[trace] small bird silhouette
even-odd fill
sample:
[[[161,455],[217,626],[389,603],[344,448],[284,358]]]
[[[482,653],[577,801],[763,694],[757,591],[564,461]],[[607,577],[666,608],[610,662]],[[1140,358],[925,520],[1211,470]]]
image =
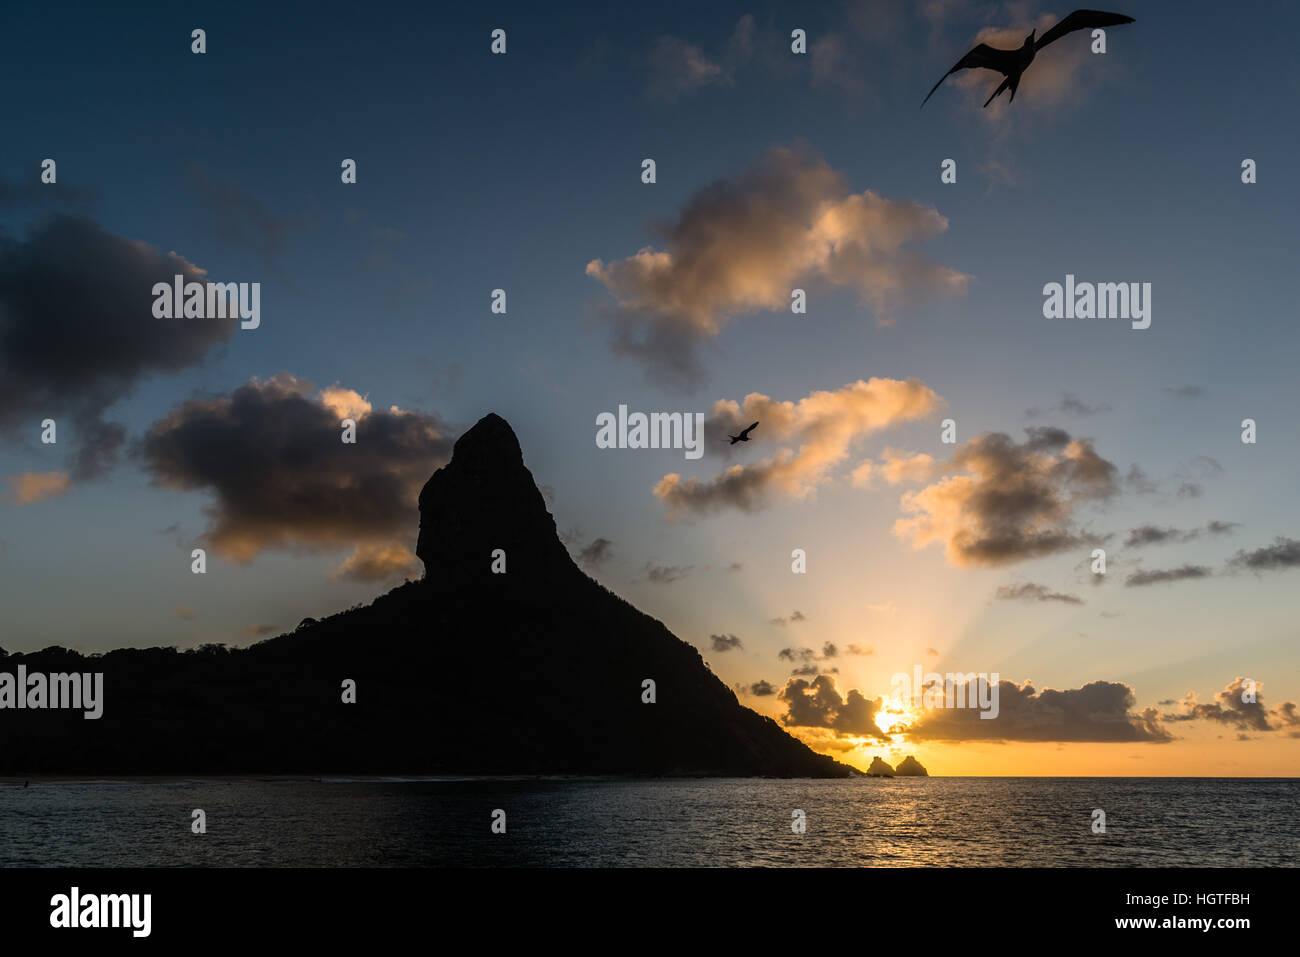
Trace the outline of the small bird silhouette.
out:
[[[728,435],[731,445],[741,442],[749,441],[749,433],[759,425],[757,421],[752,424],[743,430],[737,436]]]
[[[1019,49],[1001,50],[980,42],[937,82],[922,103],[922,107],[945,80],[954,73],[969,68],[986,68],[1002,73],[1005,78],[985,103],[984,107],[1008,88],[1011,94],[1009,102],[1013,101],[1022,75],[1032,62],[1038,51],[1062,36],[1078,30],[1120,25],[1134,22],[1134,18],[1119,14],[1090,10],[1076,10],[1047,30],[1042,38],[1035,39],[1036,30],[1032,31]]]

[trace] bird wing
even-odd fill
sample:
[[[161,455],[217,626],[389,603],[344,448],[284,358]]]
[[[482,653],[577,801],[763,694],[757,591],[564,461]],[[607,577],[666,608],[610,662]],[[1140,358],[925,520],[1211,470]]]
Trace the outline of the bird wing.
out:
[[[969,68],[985,68],[995,70],[1005,75],[1015,70],[1016,51],[999,50],[981,42],[959,60],[935,85],[923,101],[922,107],[943,82],[954,73]]]
[[[1035,43],[1035,51],[1040,50],[1047,45],[1065,35],[1078,30],[1126,24],[1134,22],[1134,18],[1119,14],[1100,11],[1082,9],[1073,11],[1038,38]]]
[[[745,429],[739,434],[742,436],[747,436],[753,429],[757,427],[759,423],[757,421]]]

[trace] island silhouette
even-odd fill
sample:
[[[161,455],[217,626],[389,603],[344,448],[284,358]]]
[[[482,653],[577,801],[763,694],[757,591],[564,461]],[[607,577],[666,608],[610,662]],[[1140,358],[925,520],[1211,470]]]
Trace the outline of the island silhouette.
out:
[[[845,777],[855,769],[813,751],[772,720],[743,706],[691,645],[580,571],[564,546],[508,423],[490,413],[459,438],[449,462],[433,474],[419,496],[420,526],[417,553],[425,565],[425,578],[398,586],[369,604],[317,620],[306,618],[296,630],[239,650],[213,644],[185,651],[163,646],[86,655],[58,646],[27,654],[0,654],[0,672],[103,673],[103,717],[87,721],[80,710],[5,710],[1,720],[0,775],[81,774],[183,774],[568,775]],[[355,682],[355,703],[344,703],[344,683]]]

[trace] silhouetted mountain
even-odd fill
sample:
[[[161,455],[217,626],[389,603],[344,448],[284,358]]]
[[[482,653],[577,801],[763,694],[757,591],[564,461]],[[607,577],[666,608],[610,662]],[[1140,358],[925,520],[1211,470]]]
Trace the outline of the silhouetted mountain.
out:
[[[893,777],[895,773],[893,768],[879,757],[874,757],[866,772],[869,776],[884,777]]]
[[[928,776],[928,772],[922,764],[913,756],[909,755],[898,764],[894,770],[894,774],[900,776]]]
[[[562,545],[508,423],[490,414],[461,437],[448,464],[433,475],[420,495],[421,524],[418,551],[426,566],[426,579],[397,587],[371,604],[316,621],[306,618],[295,631],[238,651],[212,645],[182,653],[173,648],[125,649],[88,657],[63,648],[0,657],[0,673],[104,672],[103,717],[85,721],[81,711],[0,710],[0,773],[374,773],[378,774],[503,773],[677,775],[847,776],[852,769],[806,747],[770,720],[740,705],[731,690],[707,669],[698,651],[581,572]],[[341,702],[344,679],[356,681],[356,704]],[[656,703],[642,703],[645,679],[655,681]],[[492,573],[495,549],[503,549],[506,574]]]

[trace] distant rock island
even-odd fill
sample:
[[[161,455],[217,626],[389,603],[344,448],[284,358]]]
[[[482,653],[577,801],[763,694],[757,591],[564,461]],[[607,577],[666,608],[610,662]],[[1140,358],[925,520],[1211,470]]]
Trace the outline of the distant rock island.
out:
[[[103,672],[103,716],[87,721],[80,710],[0,710],[0,774],[224,774],[249,773],[702,775],[715,776],[846,777],[854,769],[813,751],[770,719],[740,705],[733,692],[707,668],[697,650],[580,571],[565,550],[508,423],[489,414],[457,440],[451,461],[432,476],[420,495],[419,555],[426,565],[426,579],[401,585],[367,605],[316,621],[307,619],[294,631],[241,650],[209,645],[182,653],[173,648],[125,649],[89,656],[56,646],[31,654],[0,654],[0,671],[36,673]],[[355,704],[342,703],[343,681],[356,682]],[[506,574],[491,572],[496,549],[505,551]],[[655,703],[643,703],[647,680],[654,682]]]
[[[928,772],[915,757],[909,755],[902,760],[895,769],[879,757],[875,757],[865,773],[869,776],[878,777],[911,776],[928,776]]]
[[[913,756],[908,755],[897,766],[894,771],[895,775],[900,776],[928,776],[928,772],[924,766]]]

